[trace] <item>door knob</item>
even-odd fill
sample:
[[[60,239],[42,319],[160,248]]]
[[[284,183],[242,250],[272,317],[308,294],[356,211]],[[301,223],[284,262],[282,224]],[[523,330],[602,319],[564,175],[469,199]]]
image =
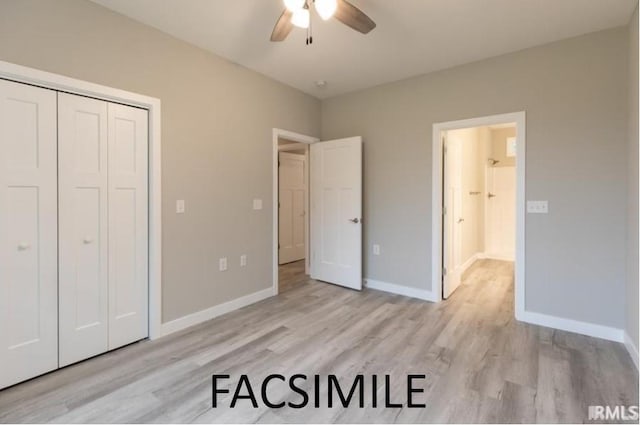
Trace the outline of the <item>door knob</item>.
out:
[[[357,224],[361,221],[357,218],[352,218],[354,219],[349,219],[349,221],[353,223]]]
[[[464,222],[464,218],[459,218],[457,221],[457,223],[461,223]]]
[[[18,248],[19,251],[22,251],[26,250],[30,248],[30,244],[23,242],[21,243],[19,243],[17,248]]]
[[[491,193],[490,191],[487,196],[488,196],[489,200],[490,199],[494,197],[496,197],[496,195]]]
[[[93,242],[93,239],[88,237],[86,238],[84,238],[83,241],[84,244],[89,244]]]

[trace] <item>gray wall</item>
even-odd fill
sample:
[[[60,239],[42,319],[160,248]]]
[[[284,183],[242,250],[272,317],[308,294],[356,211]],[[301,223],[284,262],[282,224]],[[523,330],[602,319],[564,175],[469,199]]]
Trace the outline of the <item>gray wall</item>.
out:
[[[628,175],[628,244],[627,252],[626,325],[626,332],[632,339],[636,348],[640,345],[638,341],[639,328],[638,302],[639,294],[638,243],[639,231],[638,224],[639,210],[638,205],[639,185],[638,163],[639,159],[638,100],[638,80],[639,72],[638,63],[639,59],[638,30],[638,9],[636,8],[629,27],[629,131],[628,158],[629,162]]]
[[[372,279],[418,288],[431,289],[431,135],[433,123],[523,110],[527,111],[527,199],[549,199],[550,214],[546,215],[528,215],[526,229],[526,310],[582,321],[623,328],[625,287],[627,168],[627,71],[628,31],[626,27],[591,34],[330,99],[322,102],[322,135],[324,140],[361,134],[364,139],[365,171],[365,276]],[[383,255],[374,257],[371,253],[372,242],[381,244]]]
[[[527,306],[529,310],[616,327],[624,327],[625,264],[637,260],[637,239],[630,241],[630,261],[626,261],[627,154],[638,147],[627,139],[627,99],[628,28],[592,34],[331,99],[322,103],[322,134],[326,139],[361,134],[365,141],[365,275],[370,278],[418,288],[430,288],[431,127],[436,122],[521,110],[527,110],[527,198],[550,200],[550,215],[527,217]],[[271,128],[275,126],[311,135],[320,133],[320,101],[84,0],[4,0],[0,2],[0,59],[160,98],[163,103],[163,320],[170,320],[271,286]],[[230,271],[217,273],[217,258],[229,256]],[[179,216],[174,213],[175,199],[186,199],[187,213]],[[383,255],[374,258],[369,254],[372,240],[383,245]],[[629,279],[630,299],[637,299],[637,274]],[[630,326],[637,328],[637,305],[628,309]],[[264,199],[264,211],[251,211],[252,198]],[[239,254],[248,253],[249,267],[238,269]],[[637,213],[637,187],[628,214]]]
[[[174,319],[271,286],[271,236],[272,216],[271,172],[272,126],[311,135],[319,135],[321,102],[309,96],[89,2],[78,0],[2,0],[0,4],[0,60],[11,62],[160,98],[162,102],[163,268],[163,321]],[[229,257],[229,271],[222,273],[217,271],[218,257]],[[186,199],[186,215],[175,215],[176,199]],[[253,197],[264,199],[264,210],[255,212],[251,209]],[[248,267],[239,269],[240,254],[248,254]]]

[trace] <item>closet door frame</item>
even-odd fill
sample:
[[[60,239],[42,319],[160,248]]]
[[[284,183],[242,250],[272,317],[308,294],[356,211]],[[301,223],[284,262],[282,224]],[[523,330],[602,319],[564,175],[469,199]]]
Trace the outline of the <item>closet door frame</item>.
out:
[[[161,313],[162,288],[161,277],[162,264],[161,183],[161,103],[160,99],[47,72],[3,61],[0,61],[0,79],[23,83],[69,93],[146,109],[148,113],[148,162],[148,237],[149,317],[149,339],[156,339],[170,333],[171,329],[163,327]]]

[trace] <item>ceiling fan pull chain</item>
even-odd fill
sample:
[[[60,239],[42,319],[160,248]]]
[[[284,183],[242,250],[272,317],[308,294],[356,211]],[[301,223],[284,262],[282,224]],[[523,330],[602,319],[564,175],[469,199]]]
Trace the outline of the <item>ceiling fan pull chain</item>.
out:
[[[309,31],[309,44],[312,44],[313,42],[312,30],[313,26],[313,14],[310,13],[309,24],[308,33]],[[315,0],[314,1],[315,3]]]

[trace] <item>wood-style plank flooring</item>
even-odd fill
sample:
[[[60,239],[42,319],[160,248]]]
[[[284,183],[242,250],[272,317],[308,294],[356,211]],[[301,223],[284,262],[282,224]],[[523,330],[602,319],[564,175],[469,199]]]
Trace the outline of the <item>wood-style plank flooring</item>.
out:
[[[586,422],[588,405],[626,405],[638,403],[638,377],[632,362],[621,344],[516,322],[513,317],[512,264],[483,259],[470,267],[461,286],[448,301],[436,304],[372,290],[358,292],[314,281],[293,272],[288,277],[297,281],[283,289],[280,295],[156,341],[144,341],[0,391],[0,422],[17,422],[343,422]],[[358,374],[378,374],[378,401],[384,400],[383,375],[391,375],[391,396],[394,401],[406,401],[406,375],[410,373],[427,375],[421,385],[426,391],[415,399],[426,402],[427,408],[373,408],[370,403],[371,385],[367,380],[366,407],[334,408],[281,409],[253,408],[243,399],[235,409],[229,408],[230,395],[219,398],[220,408],[211,409],[211,374],[230,374],[230,389],[242,373],[248,375],[259,398],[261,378],[271,373],[319,375],[335,374],[347,384]],[[272,399],[299,402],[300,396],[275,383],[269,395]],[[326,398],[326,380],[320,396]]]
[[[281,294],[285,292],[298,287],[303,284],[308,283],[309,279],[309,275],[305,275],[305,259],[279,266],[279,293]]]

